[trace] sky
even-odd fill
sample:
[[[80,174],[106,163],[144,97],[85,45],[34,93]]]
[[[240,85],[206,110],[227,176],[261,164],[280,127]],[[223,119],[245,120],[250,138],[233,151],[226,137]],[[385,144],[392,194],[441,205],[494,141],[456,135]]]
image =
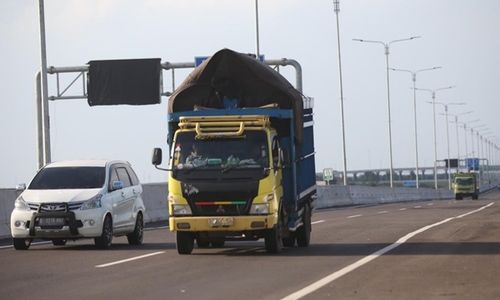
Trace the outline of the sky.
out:
[[[474,111],[458,118],[464,122],[481,119],[469,126],[486,125],[483,133],[500,145],[500,95],[497,88],[500,74],[500,0],[469,1],[465,0],[340,0],[340,34],[343,76],[347,162],[348,170],[389,168],[389,146],[385,55],[383,45],[355,42],[355,38],[388,42],[413,36],[422,38],[390,45],[390,67],[415,70],[439,66],[443,69],[419,73],[417,77],[417,87],[428,89],[456,86],[452,89],[436,92],[436,101],[446,103],[463,102],[467,105],[449,106],[451,115]],[[255,0],[45,0],[47,55],[48,66],[84,66],[89,60],[144,58],[161,58],[162,62],[193,62],[195,56],[208,56],[225,47],[245,53],[256,53]],[[297,60],[303,68],[303,94],[314,98],[316,166],[319,172],[324,168],[342,169],[342,145],[336,21],[332,0],[259,0],[260,52],[268,59],[288,58]],[[0,188],[13,188],[16,184],[29,182],[37,170],[37,152],[35,90],[35,74],[40,68],[40,51],[38,5],[36,0],[0,0]],[[160,105],[89,107],[86,100],[58,100],[50,103],[52,160],[81,159],[124,159],[131,163],[142,182],[166,182],[166,173],[157,170],[150,164],[153,147],[162,147],[166,152],[167,120],[167,98],[163,97]],[[415,157],[412,80],[409,73],[390,72],[390,87],[394,167],[414,167]],[[432,166],[434,158],[433,117],[430,92],[417,92],[419,166]],[[446,125],[443,106],[437,105],[437,159],[444,159],[447,154]],[[449,123],[451,157],[457,157],[457,140],[455,124]],[[281,67],[281,72],[291,83],[295,84],[295,73],[292,67]],[[171,91],[172,82],[170,72],[163,72],[165,90]],[[465,148],[465,132],[460,128],[458,142],[463,157]],[[179,85],[190,70],[176,71],[175,85]],[[55,76],[49,75],[49,95],[55,95]],[[73,77],[63,77],[62,82],[72,81]],[[471,140],[469,131],[467,137],[469,153]]]

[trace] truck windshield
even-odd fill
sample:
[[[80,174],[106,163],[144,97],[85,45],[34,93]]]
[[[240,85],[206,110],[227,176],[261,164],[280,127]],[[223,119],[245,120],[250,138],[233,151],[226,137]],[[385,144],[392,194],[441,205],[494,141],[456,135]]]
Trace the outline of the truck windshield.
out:
[[[52,167],[43,169],[35,176],[28,189],[42,190],[43,189],[87,189],[100,188],[104,186],[105,178],[105,167]]]
[[[263,131],[247,131],[240,137],[201,139],[196,139],[196,134],[193,132],[178,133],[174,144],[173,157],[173,168],[178,170],[183,169],[220,169],[224,170],[237,169],[261,168],[269,166],[269,159],[267,141],[267,134]]]
[[[473,179],[471,178],[456,178],[456,183],[459,185],[472,185],[473,183]]]

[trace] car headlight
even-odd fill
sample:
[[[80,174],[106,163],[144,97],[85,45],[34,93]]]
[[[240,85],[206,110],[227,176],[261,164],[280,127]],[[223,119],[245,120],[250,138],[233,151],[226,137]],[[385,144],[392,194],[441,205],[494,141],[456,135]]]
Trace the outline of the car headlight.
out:
[[[22,210],[30,211],[31,210],[28,204],[23,198],[22,195],[15,200],[14,206],[15,204],[15,209]]]
[[[267,204],[252,204],[250,211],[250,214],[257,215],[269,214],[269,204],[265,203]]]
[[[101,198],[102,198],[102,194],[97,194],[97,195],[88,200],[84,202],[80,208],[80,210],[83,210],[94,209],[102,207]]]
[[[187,215],[192,215],[192,211],[188,204],[173,204],[172,207],[172,211],[174,216]]]

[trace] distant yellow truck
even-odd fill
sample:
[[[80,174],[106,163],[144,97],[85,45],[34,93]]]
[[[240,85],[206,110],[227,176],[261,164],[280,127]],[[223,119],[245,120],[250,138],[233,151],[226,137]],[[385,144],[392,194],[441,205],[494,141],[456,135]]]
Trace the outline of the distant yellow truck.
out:
[[[478,173],[456,173],[453,178],[453,189],[455,196],[455,200],[461,200],[465,197],[471,196],[473,200],[477,200],[479,196],[479,192]]]

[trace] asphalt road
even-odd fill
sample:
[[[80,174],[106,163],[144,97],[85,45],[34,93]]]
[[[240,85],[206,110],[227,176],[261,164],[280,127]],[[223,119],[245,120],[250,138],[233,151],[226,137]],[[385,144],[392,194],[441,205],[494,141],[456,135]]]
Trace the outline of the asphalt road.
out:
[[[127,245],[126,238],[116,238],[110,250],[95,250],[92,240],[79,240],[58,248],[48,243],[32,245],[28,251],[16,251],[10,246],[0,246],[0,298],[5,299],[237,299],[332,299],[500,299],[500,192],[496,191],[482,196],[478,201],[467,200],[457,201],[452,200],[404,203],[316,211],[313,217],[313,230],[311,246],[307,248],[286,248],[282,254],[270,255],[264,251],[263,242],[230,242],[222,249],[195,249],[192,255],[178,255],[175,246],[175,235],[164,228],[152,228],[145,233],[145,245],[134,247]]]

